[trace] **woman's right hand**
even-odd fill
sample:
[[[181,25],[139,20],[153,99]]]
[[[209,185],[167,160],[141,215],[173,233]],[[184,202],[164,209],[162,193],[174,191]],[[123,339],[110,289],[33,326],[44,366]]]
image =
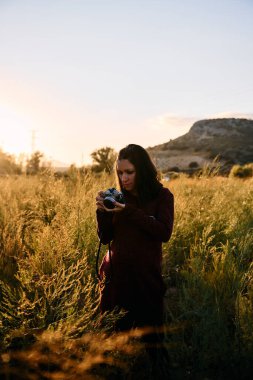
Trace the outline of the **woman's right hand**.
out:
[[[106,211],[105,207],[103,203],[103,191],[99,191],[96,197],[96,202],[97,210],[104,211]]]

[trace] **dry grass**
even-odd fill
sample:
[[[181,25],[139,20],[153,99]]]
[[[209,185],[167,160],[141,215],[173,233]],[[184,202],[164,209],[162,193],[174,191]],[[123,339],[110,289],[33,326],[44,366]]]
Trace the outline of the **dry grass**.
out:
[[[12,177],[0,180],[0,331],[3,372],[6,379],[18,378],[35,379],[70,379],[93,378],[134,378],[134,372],[140,380],[140,368],[147,367],[148,361],[132,335],[108,335],[119,314],[107,315],[102,321],[98,311],[99,295],[95,270],[95,256],[97,245],[94,196],[98,190],[115,185],[113,177],[107,176],[97,177],[87,174],[84,178],[74,173],[70,179],[57,180],[49,173],[39,177]],[[164,244],[164,262],[163,271],[168,290],[166,297],[166,323],[165,344],[171,359],[169,369],[175,379],[191,374],[197,378],[197,374],[215,368],[215,376],[223,371],[245,371],[250,371],[253,345],[253,181],[218,177],[187,178],[183,176],[168,183],[175,196],[175,228],[169,244]]]

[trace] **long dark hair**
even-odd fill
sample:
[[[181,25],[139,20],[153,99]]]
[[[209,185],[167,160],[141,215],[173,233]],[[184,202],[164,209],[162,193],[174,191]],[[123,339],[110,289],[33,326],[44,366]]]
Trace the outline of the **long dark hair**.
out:
[[[138,145],[134,144],[129,144],[124,148],[120,150],[118,156],[117,160],[121,160],[126,159],[135,167],[136,173],[136,188],[138,197],[141,203],[145,204],[147,202],[155,198],[157,195],[162,185],[159,181],[159,176],[157,170],[150,157],[146,150],[142,147]],[[121,190],[124,194],[125,191],[122,186],[119,176],[118,175],[118,179],[120,186]]]

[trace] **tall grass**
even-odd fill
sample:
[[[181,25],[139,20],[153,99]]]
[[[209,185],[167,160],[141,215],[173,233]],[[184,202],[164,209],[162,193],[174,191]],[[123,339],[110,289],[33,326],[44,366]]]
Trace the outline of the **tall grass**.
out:
[[[252,296],[253,252],[253,179],[244,182],[220,177],[188,179],[173,182],[171,187],[176,197],[176,218],[174,232],[168,248],[168,252],[165,256],[164,271],[168,277],[168,283],[172,283],[178,291],[178,303],[176,312],[173,316],[173,320],[177,323],[182,322],[182,333],[177,335],[177,347],[174,353],[176,360],[180,361],[184,358],[193,365],[195,370],[202,371],[212,368],[222,372],[226,369],[232,371],[236,368],[245,372],[250,371],[252,352],[253,335],[252,328],[253,316],[252,312],[253,300]]]
[[[82,341],[88,338],[97,343],[98,336],[111,328],[118,313],[100,318],[98,307],[99,293],[95,270],[95,256],[98,244],[95,216],[95,195],[97,191],[115,185],[113,177],[106,175],[99,177],[89,174],[83,177],[74,172],[69,179],[55,179],[49,172],[37,177],[13,177],[0,179],[0,332],[2,359],[6,369],[8,355],[13,356],[13,350],[18,348],[23,352],[37,352],[36,360],[41,360],[38,345],[45,340],[45,333],[57,334],[53,340],[53,347],[58,347],[64,361],[71,354],[66,348],[66,343],[83,347],[74,360],[80,361],[80,352],[87,356],[90,352]],[[210,375],[234,372],[244,377],[250,372],[253,344],[253,180],[204,176],[200,178],[182,178],[169,182],[169,186],[175,197],[175,222],[173,235],[169,243],[164,245],[163,275],[168,289],[165,299],[166,318],[165,342],[170,358],[169,372],[176,378],[183,378],[188,373],[195,377],[207,371]],[[112,348],[116,362],[119,355],[131,364],[133,360],[125,357],[119,346]],[[100,362],[108,363],[106,349],[99,352]],[[99,377],[107,379],[108,371],[102,371],[100,366]],[[100,336],[104,347],[107,338]],[[131,367],[138,374],[138,366],[134,365]],[[113,335],[111,342],[116,342],[117,337]]]

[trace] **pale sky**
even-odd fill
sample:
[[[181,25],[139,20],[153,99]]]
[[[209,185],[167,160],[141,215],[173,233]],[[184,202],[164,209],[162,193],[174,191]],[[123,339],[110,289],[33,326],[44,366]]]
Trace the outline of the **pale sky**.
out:
[[[146,147],[166,142],[187,132],[195,120],[213,117],[244,117],[253,118],[253,0],[78,0],[0,0],[0,146],[3,150],[17,155],[22,152],[31,153],[32,145],[32,130],[35,135],[33,147],[43,152],[48,158],[79,165],[88,162],[92,151],[101,147],[110,146],[117,150],[129,143],[136,143]]]

